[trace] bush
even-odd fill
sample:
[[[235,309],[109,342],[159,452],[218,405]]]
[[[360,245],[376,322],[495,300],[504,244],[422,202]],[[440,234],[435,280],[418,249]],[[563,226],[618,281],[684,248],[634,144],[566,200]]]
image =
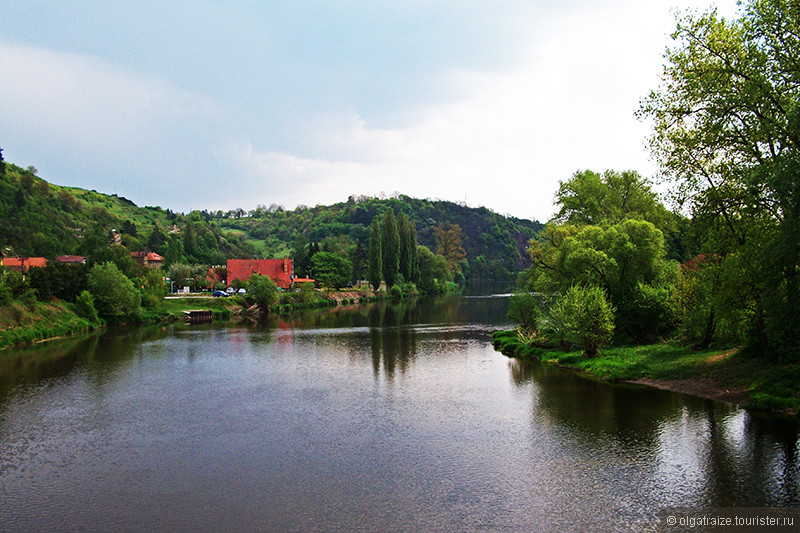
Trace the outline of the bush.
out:
[[[507,316],[512,320],[519,324],[524,331],[528,334],[535,335],[539,332],[541,319],[541,310],[539,298],[530,292],[524,292],[520,291],[513,294],[510,299],[509,304],[509,310]]]
[[[592,285],[585,287],[573,285],[557,301],[551,309],[551,320],[555,329],[561,335],[562,341],[570,337],[581,339],[584,347],[584,356],[593,357],[599,352],[599,347],[611,339],[615,327],[614,322],[615,310],[608,301],[605,291],[600,287]]]
[[[399,298],[403,295],[401,287],[396,284],[391,287],[389,291],[389,295],[394,298]]]
[[[99,317],[94,304],[94,298],[90,292],[85,290],[79,294],[74,303],[73,307],[76,314],[86,319],[92,323],[99,323]]]
[[[258,274],[254,274],[248,279],[246,299],[255,302],[260,307],[263,313],[268,313],[271,306],[276,303],[278,296],[277,287],[270,277]]]
[[[88,278],[89,289],[95,300],[95,307],[102,318],[116,321],[128,318],[138,317],[141,306],[141,296],[130,279],[121,272],[113,262],[107,262],[102,264],[94,266],[89,273]]]

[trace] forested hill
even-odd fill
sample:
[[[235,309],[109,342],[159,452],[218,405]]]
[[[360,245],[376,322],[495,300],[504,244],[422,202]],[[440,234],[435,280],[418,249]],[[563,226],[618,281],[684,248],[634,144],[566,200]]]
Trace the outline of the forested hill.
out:
[[[279,206],[259,207],[248,212],[240,209],[225,212],[204,210],[183,214],[159,207],[139,207],[126,198],[78,188],[54,185],[37,176],[34,168],[25,169],[5,162],[5,172],[0,171],[0,245],[6,254],[51,257],[69,254],[91,255],[92,246],[115,229],[128,249],[154,251],[170,259],[201,264],[223,264],[228,257],[280,257],[293,254],[300,247],[315,243],[328,248],[337,247],[342,250],[368,247],[368,227],[373,218],[391,207],[397,215],[404,213],[416,223],[418,242],[436,252],[435,228],[441,224],[457,224],[462,230],[461,237],[467,260],[461,271],[471,281],[512,280],[521,269],[528,266],[527,243],[542,227],[538,222],[502,216],[486,208],[472,208],[451,202],[415,199],[403,195],[393,198],[350,197],[348,201],[328,206],[304,207],[288,210]]]
[[[369,239],[369,226],[374,216],[382,216],[389,207],[398,215],[404,213],[416,224],[418,243],[436,252],[435,228],[441,224],[455,224],[461,227],[462,244],[466,253],[467,265],[463,268],[465,277],[472,281],[494,281],[515,279],[516,273],[531,264],[526,252],[528,241],[538,233],[542,226],[539,222],[503,216],[484,207],[474,208],[447,201],[417,199],[402,195],[387,199],[359,196],[330,206],[300,207],[288,211],[279,206],[260,207],[251,212],[217,213],[212,215],[223,228],[240,231],[249,237],[265,244],[264,255],[278,257],[288,254],[309,242],[317,242],[332,247],[331,240],[339,240],[341,249],[358,243],[367,248]]]
[[[37,176],[35,168],[24,169],[0,159],[0,249],[7,255],[53,257],[74,254],[91,256],[98,245],[105,245],[113,229],[119,235],[122,244],[131,251],[154,251],[165,255],[171,235],[182,242],[187,225],[191,221],[194,241],[203,243],[188,254],[179,259],[197,263],[216,264],[223,263],[227,257],[249,257],[257,254],[256,248],[236,235],[226,235],[220,229],[196,216],[191,217],[173,213],[160,207],[139,207],[126,198],[78,188],[54,185]],[[171,234],[176,229],[182,231]]]

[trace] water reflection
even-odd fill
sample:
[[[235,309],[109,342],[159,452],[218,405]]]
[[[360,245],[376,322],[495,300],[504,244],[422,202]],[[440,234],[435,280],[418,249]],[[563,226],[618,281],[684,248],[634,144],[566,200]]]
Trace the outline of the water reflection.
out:
[[[800,504],[800,464],[798,460],[798,434],[796,422],[781,417],[752,412],[726,404],[664,391],[629,385],[610,385],[552,367],[523,361],[509,360],[511,379],[519,388],[532,385],[532,416],[535,424],[557,427],[571,438],[595,449],[621,449],[637,481],[639,494],[659,495],[653,503],[662,506],[795,506]]]

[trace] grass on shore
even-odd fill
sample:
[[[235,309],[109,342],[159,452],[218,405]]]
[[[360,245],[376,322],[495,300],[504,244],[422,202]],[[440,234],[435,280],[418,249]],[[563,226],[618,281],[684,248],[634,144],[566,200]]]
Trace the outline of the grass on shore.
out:
[[[101,325],[90,322],[76,314],[68,305],[61,303],[44,303],[36,302],[27,305],[20,302],[14,302],[0,306],[0,349],[8,346],[39,341],[45,339],[91,330]]]
[[[579,349],[566,352],[554,347],[541,347],[519,340],[516,330],[496,332],[493,336],[493,343],[496,349],[509,356],[539,360],[543,363],[571,368],[608,381],[633,381],[641,379],[665,380],[700,379],[711,381],[720,389],[742,391],[749,399],[745,406],[797,414],[800,410],[800,363],[784,364],[755,357],[743,350],[728,348],[697,350],[671,342],[640,346],[616,346],[604,347],[596,357],[587,359]]]

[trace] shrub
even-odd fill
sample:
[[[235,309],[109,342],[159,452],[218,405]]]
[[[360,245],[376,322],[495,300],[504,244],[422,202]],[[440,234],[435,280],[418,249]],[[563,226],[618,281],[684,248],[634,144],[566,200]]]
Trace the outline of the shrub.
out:
[[[79,294],[74,303],[73,308],[77,314],[92,323],[98,323],[99,319],[97,311],[94,304],[94,298],[90,292],[85,290]]]
[[[263,313],[268,313],[271,306],[276,303],[278,296],[277,287],[270,277],[258,274],[253,274],[249,279],[247,285],[247,290],[246,299],[257,304]]]
[[[95,307],[101,317],[115,321],[138,316],[141,305],[141,295],[129,278],[122,273],[114,263],[108,262],[93,266],[88,277],[89,290],[95,299]]]
[[[551,309],[551,319],[554,328],[561,336],[563,342],[566,338],[571,337],[580,339],[584,347],[584,356],[593,357],[599,352],[599,347],[611,339],[615,327],[614,322],[615,308],[609,303],[605,291],[600,287],[593,285],[586,287],[573,285],[557,301]]]
[[[537,335],[540,329],[541,315],[540,301],[537,296],[529,292],[524,292],[520,291],[513,294],[510,299],[509,304],[509,310],[507,316],[519,324],[522,330],[529,335]]]

